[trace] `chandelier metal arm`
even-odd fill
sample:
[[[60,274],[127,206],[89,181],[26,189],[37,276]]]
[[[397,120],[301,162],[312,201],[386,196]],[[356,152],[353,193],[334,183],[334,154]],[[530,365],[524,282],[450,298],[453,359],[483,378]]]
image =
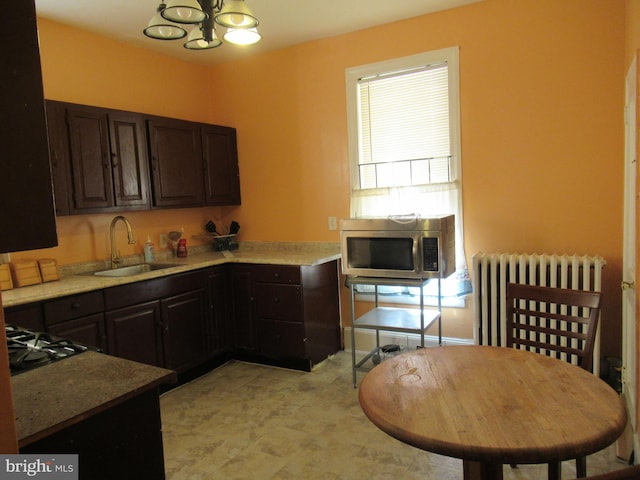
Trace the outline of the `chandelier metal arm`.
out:
[[[204,40],[208,43],[212,41],[213,36],[212,34],[214,26],[214,14],[213,16],[214,9],[218,9],[222,8],[223,0],[198,0],[198,2],[201,6],[202,9],[207,15],[205,19],[201,24],[203,35]]]

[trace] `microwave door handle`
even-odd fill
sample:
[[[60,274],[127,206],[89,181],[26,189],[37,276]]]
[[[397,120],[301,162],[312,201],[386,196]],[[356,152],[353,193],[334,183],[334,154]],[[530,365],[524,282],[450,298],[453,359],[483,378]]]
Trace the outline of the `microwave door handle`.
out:
[[[418,274],[421,273],[421,265],[422,261],[421,260],[418,256],[419,248],[419,244],[422,240],[419,235],[415,235],[412,250],[412,257],[417,263],[414,267],[414,273]]]

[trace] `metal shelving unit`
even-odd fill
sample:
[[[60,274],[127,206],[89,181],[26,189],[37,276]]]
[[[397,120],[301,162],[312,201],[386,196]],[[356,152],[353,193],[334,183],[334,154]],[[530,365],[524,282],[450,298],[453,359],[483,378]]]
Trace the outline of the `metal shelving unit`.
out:
[[[366,371],[370,369],[362,366],[371,358],[380,354],[380,331],[387,331],[401,333],[420,334],[421,347],[424,347],[424,337],[427,329],[436,321],[438,322],[438,330],[439,344],[442,344],[441,313],[441,279],[437,277],[438,285],[438,310],[424,309],[424,288],[430,279],[405,279],[347,276],[347,282],[350,288],[351,300],[351,313],[352,327],[351,338],[353,381],[354,389],[357,385],[357,371]],[[420,289],[420,303],[419,308],[379,307],[378,286],[399,286],[416,287]],[[356,319],[355,314],[355,285],[373,285],[375,289],[375,308]],[[356,329],[363,329],[376,330],[376,347],[357,361],[355,343]]]

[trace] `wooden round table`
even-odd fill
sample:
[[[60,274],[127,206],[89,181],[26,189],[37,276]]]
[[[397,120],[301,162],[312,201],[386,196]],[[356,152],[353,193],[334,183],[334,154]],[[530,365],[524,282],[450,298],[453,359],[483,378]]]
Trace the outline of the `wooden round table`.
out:
[[[445,346],[409,352],[385,361],[371,370],[361,382],[359,393],[360,404],[367,417],[383,431],[403,442],[421,449],[463,460],[464,478],[502,479],[502,464],[550,463],[549,474],[553,477],[557,475],[561,461],[585,456],[605,448],[616,440],[625,429],[626,415],[623,400],[610,386],[592,374],[576,366],[540,354],[501,347],[479,346]]]

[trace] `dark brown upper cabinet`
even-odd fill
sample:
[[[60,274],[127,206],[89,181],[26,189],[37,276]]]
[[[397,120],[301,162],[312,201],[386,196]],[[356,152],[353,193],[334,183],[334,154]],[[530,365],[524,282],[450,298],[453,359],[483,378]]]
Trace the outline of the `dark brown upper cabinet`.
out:
[[[241,201],[238,163],[236,130],[229,127],[210,125],[205,125],[201,127],[204,168],[205,196],[207,205],[240,205]]]
[[[3,233],[0,237],[0,252],[10,252],[57,246],[57,239],[42,82],[34,0],[24,0],[17,2],[12,2],[3,8],[3,20],[7,22],[0,31],[0,63],[3,73],[2,88],[0,92],[0,163],[2,171],[0,178],[0,227]]]
[[[113,183],[109,151],[108,124],[107,116],[105,110],[88,107],[73,106],[66,109],[66,120],[68,124],[71,168],[73,181],[73,210],[83,211],[108,208],[114,206]]]
[[[61,102],[46,101],[47,128],[49,136],[49,148],[51,163],[51,170],[53,181],[53,189],[55,200],[55,210],[56,216],[70,215],[70,197],[72,192],[69,162],[69,141],[66,122],[66,108]]]
[[[203,160],[199,124],[175,119],[154,117],[147,120],[151,159],[153,200],[154,207],[188,207],[204,205]]]
[[[139,209],[148,209],[150,205],[146,142],[143,116],[138,114],[86,106],[68,105],[65,110],[69,136],[70,160],[73,188],[71,211],[77,213]]]
[[[54,189],[57,215],[61,215],[169,208],[198,207],[209,205],[240,205],[240,193],[236,132],[233,128],[179,120],[105,108],[48,100],[46,104]]]
[[[110,111],[108,115],[110,138],[110,147],[115,197],[115,202],[117,206],[148,208],[150,204],[147,141],[144,119],[140,114],[118,111]]]
[[[57,215],[146,209],[150,208],[148,161],[144,120],[142,114],[47,100],[47,112]]]

